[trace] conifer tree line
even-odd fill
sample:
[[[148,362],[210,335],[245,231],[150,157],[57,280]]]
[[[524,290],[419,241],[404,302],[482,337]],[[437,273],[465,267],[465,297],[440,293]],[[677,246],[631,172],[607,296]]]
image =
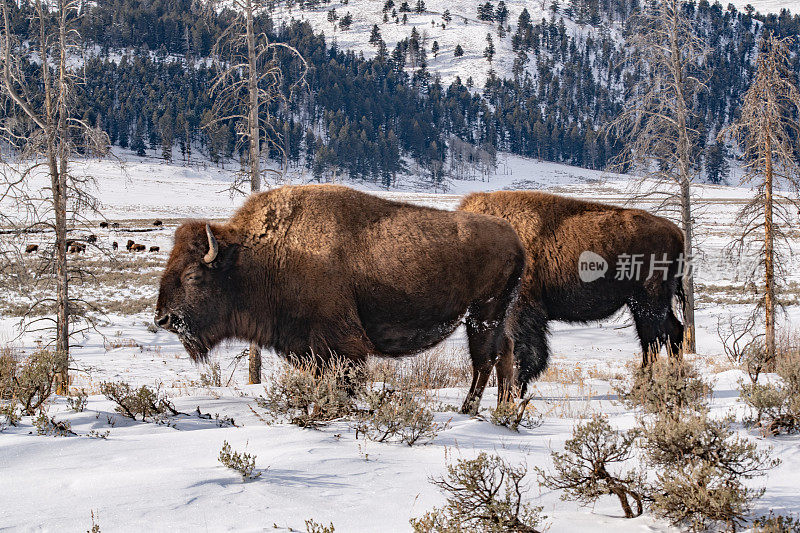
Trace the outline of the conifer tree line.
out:
[[[390,185],[410,157],[435,179],[441,179],[453,156],[450,139],[457,138],[489,152],[503,151],[591,168],[604,168],[621,151],[621,143],[606,129],[642,76],[611,23],[625,22],[638,9],[638,0],[573,0],[551,3],[548,19],[533,20],[527,10],[510,15],[503,1],[475,3],[481,18],[497,25],[497,35],[489,34],[481,49],[465,51],[486,58],[487,71],[498,58],[499,42],[509,38],[514,55],[511,77],[503,79],[491,73],[485,87],[471,87],[472,80],[456,80],[447,86],[428,69],[429,60],[454,52],[441,50],[437,42],[414,29],[391,49],[381,38],[381,23],[372,28],[370,42],[378,54],[372,60],[337,48],[303,22],[275,28],[266,14],[256,22],[274,40],[290,43],[308,61],[308,90],[269,112],[290,166],[304,169],[320,180],[338,174]],[[209,57],[231,14],[224,11],[212,17],[201,15],[192,1],[106,0],[83,4],[79,30],[85,46],[84,83],[77,87],[76,106],[85,122],[106,130],[112,144],[138,153],[191,162],[199,151],[216,164],[240,165],[234,124],[210,124],[213,102],[208,90],[216,73]],[[758,36],[767,29],[779,36],[800,34],[800,17],[787,13],[765,16],[704,1],[684,4],[684,10],[713,50],[708,57],[708,90],[698,96],[695,126],[701,133],[694,158],[695,172],[716,183],[725,178],[727,149],[716,137],[738,114],[738,107],[755,71]],[[11,15],[16,28],[25,34],[32,5],[22,0]],[[288,84],[300,66],[289,54],[283,60]],[[564,17],[594,30],[576,35],[568,31]],[[319,2],[302,2],[301,9],[319,8]],[[798,54],[791,56],[797,72]],[[33,28],[26,32],[35,40]]]

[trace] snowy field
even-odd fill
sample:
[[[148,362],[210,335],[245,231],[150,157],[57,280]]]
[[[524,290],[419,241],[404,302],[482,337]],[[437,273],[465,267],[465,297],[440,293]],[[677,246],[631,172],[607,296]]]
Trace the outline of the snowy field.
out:
[[[91,395],[85,412],[71,412],[61,396],[49,408],[49,415],[70,422],[78,437],[38,437],[30,416],[0,434],[0,530],[86,531],[92,525],[91,513],[103,531],[198,531],[253,530],[305,531],[305,519],[334,524],[337,531],[409,531],[408,521],[443,503],[444,497],[427,479],[442,473],[449,462],[488,451],[532,467],[550,467],[549,451],[562,449],[576,422],[596,412],[609,414],[613,424],[622,429],[633,425],[634,414],[616,401],[610,380],[640,359],[636,337],[626,312],[606,322],[574,326],[555,324],[552,339],[554,372],[535,386],[534,408],[544,417],[541,427],[516,433],[482,419],[438,411],[436,420],[450,425],[429,444],[411,447],[358,440],[348,422],[338,422],[318,431],[288,425],[264,425],[253,399],[263,393],[263,386],[247,385],[246,363],[235,358],[244,346],[233,343],[214,350],[211,359],[221,365],[223,387],[203,386],[201,376],[209,368],[192,364],[174,334],[150,330],[159,272],[169,252],[172,232],[182,219],[198,217],[224,219],[243,201],[228,193],[231,172],[213,167],[180,167],[156,161],[129,161],[123,173],[114,163],[91,161],[85,167],[95,178],[104,219],[121,224],[117,229],[98,229],[99,215],[87,226],[104,246],[132,238],[161,251],[137,256],[121,250],[108,256],[91,249],[83,260],[99,269],[98,284],[81,286],[82,295],[105,310],[97,329],[76,340],[72,389],[84,389]],[[724,256],[724,247],[735,235],[734,214],[750,194],[745,188],[698,186],[698,354],[691,359],[715,382],[713,414],[742,413],[736,385],[743,373],[726,362],[717,333],[718,321],[747,314],[749,307],[732,262]],[[354,185],[391,198],[451,209],[467,191],[512,188],[542,189],[583,198],[624,203],[633,196],[628,178],[503,155],[497,173],[485,181],[451,182],[445,194],[420,193],[412,180],[401,182],[400,191],[386,192],[368,183]],[[616,501],[606,497],[590,508],[559,500],[559,494],[539,487],[531,472],[528,497],[533,504],[543,506],[550,532],[593,531],[674,531],[667,523],[646,516],[625,520]],[[737,429],[783,460],[782,465],[754,483],[768,488],[753,513],[800,512],[800,492],[795,475],[800,466],[800,437],[763,438],[738,424]],[[114,405],[98,392],[101,381],[119,381],[163,387],[184,414],[166,425],[130,421],[114,411]],[[0,343],[30,354],[40,340],[34,333],[18,337],[14,305],[27,302],[26,297],[0,288]],[[216,460],[223,442],[257,456],[256,466],[265,473],[247,484]],[[800,325],[800,262],[795,256],[785,268],[792,274],[785,321]],[[439,349],[453,357],[466,358],[466,341],[461,328]],[[443,404],[460,405],[467,391],[464,386],[434,392]],[[196,414],[232,416],[237,427],[225,427]],[[496,388],[488,389],[482,405],[489,408],[496,400]],[[275,356],[265,357],[265,374],[277,367]],[[91,431],[109,432],[107,439],[88,438]],[[289,180],[297,184],[308,180],[298,172]],[[35,235],[29,242],[45,243],[49,238]],[[800,235],[793,235],[792,246],[799,250]],[[635,205],[653,209],[653,199]],[[158,229],[151,224],[156,217],[165,223]]]

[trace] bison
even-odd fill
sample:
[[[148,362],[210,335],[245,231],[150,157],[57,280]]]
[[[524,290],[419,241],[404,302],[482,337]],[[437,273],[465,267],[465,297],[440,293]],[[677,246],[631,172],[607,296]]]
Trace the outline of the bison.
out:
[[[118,243],[117,241],[113,241],[112,244],[112,249],[116,251],[117,249],[118,251]]]
[[[192,359],[204,360],[209,350],[227,338],[237,338],[271,348],[286,358],[322,363],[335,354],[358,366],[369,356],[400,357],[424,351],[442,341],[464,320],[466,326],[473,369],[472,385],[461,410],[474,413],[493,367],[497,364],[501,398],[510,388],[513,371],[513,347],[507,318],[517,295],[525,262],[524,247],[509,223],[498,218],[463,212],[450,212],[389,201],[338,185],[287,186],[251,196],[227,223],[187,222],[176,230],[173,248],[161,278],[155,318],[156,325],[177,334]]]
[[[672,311],[673,296],[682,298],[683,234],[677,226],[668,220],[637,209],[628,209],[537,192],[503,191],[491,193],[475,193],[464,198],[459,210],[497,216],[509,221],[517,232],[526,248],[526,268],[519,299],[515,308],[515,356],[521,393],[525,393],[528,382],[537,377],[546,368],[550,354],[547,338],[548,321],[583,322],[607,318],[626,304],[632,313],[643,354],[643,364],[647,364],[665,343],[672,355],[680,355],[683,339],[683,326]]]
[[[99,223],[99,227],[104,229],[107,228],[108,228],[109,224],[107,223],[109,222],[103,221]]]
[[[39,245],[35,244],[28,244],[25,249],[25,253],[29,254],[38,251],[39,247]]]
[[[149,252],[158,252],[160,251],[160,247],[158,246],[152,246],[149,248]]]
[[[155,221],[154,219],[153,226],[159,227],[162,226],[163,222],[160,220],[156,219]]]
[[[129,252],[135,244],[135,241],[130,239],[127,241],[126,248]]]
[[[133,244],[130,249],[130,251],[135,252],[143,252],[147,249],[145,245],[143,244]]]
[[[96,243],[97,241],[97,236],[94,234],[90,234],[84,238],[85,241],[89,243]]]
[[[86,249],[86,245],[75,242],[69,245],[69,250],[68,248],[69,253],[77,254],[78,253],[85,253]]]

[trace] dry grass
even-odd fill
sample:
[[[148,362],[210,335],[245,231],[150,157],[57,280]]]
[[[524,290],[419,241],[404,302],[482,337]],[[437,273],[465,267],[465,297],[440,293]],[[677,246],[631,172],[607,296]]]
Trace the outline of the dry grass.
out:
[[[436,389],[452,387],[468,386],[471,380],[472,368],[468,355],[461,351],[457,351],[440,345],[419,355],[402,359],[372,358],[368,361],[367,374],[372,381],[384,382],[401,389]]]

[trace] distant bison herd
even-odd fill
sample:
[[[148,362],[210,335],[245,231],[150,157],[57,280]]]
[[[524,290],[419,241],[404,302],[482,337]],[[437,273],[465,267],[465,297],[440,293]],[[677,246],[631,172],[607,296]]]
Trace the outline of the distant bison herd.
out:
[[[91,233],[77,238],[68,239],[66,242],[66,249],[68,253],[75,254],[85,253],[87,249],[87,244],[92,244],[97,245],[98,241],[98,236]],[[132,240],[128,240],[126,250],[130,252],[147,252],[155,253],[161,251],[159,246],[148,246],[144,244],[137,243]],[[98,226],[102,229],[106,229],[111,228],[118,231],[121,227],[119,223],[115,222],[110,223],[106,221],[101,221]],[[25,248],[25,254],[31,254],[40,251],[40,244],[28,244]],[[163,226],[162,220],[153,220],[152,225],[157,228]],[[116,251],[120,248],[117,240],[111,243],[112,250]],[[128,231],[155,231],[138,229]]]
[[[252,196],[224,225],[195,220],[177,228],[174,245],[161,279],[155,319],[157,325],[177,334],[192,359],[201,360],[224,339],[235,338],[269,347],[290,360],[323,363],[335,354],[358,366],[369,356],[400,357],[419,353],[444,340],[461,322],[465,324],[474,377],[461,411],[475,413],[492,369],[498,374],[498,402],[525,391],[529,381],[545,370],[549,356],[546,327],[551,320],[582,322],[604,318],[626,305],[632,312],[646,363],[664,344],[672,355],[680,356],[683,328],[672,309],[674,296],[681,297],[682,232],[671,222],[636,209],[626,209],[535,192],[482,193],[466,197],[457,211],[446,211],[386,200],[336,185],[286,186]],[[642,257],[634,276],[607,268],[632,257]],[[584,267],[591,269],[590,276],[581,275]]]

